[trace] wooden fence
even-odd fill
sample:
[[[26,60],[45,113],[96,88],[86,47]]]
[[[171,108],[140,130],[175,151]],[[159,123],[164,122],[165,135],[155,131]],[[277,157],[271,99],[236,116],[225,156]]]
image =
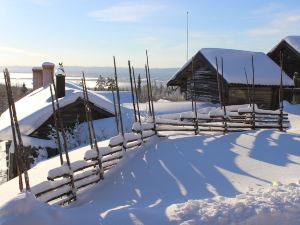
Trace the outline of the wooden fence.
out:
[[[123,156],[125,151],[136,149],[154,135],[156,130],[159,136],[165,136],[160,132],[172,131],[170,132],[185,131],[194,133],[203,131],[224,132],[232,132],[263,128],[266,129],[277,129],[281,130],[287,128],[289,120],[286,113],[282,113],[278,111],[261,110],[257,108],[255,115],[246,108],[235,111],[228,111],[226,117],[217,110],[213,111],[208,114],[203,114],[199,113],[197,117],[191,113],[182,113],[179,119],[170,119],[156,118],[156,126],[152,122],[152,118],[148,118],[148,123],[141,123],[137,122],[132,125],[133,133],[124,133],[124,136],[120,135],[111,138],[107,147],[99,147],[102,169],[104,173],[115,166]],[[46,181],[32,187],[32,191],[39,200],[50,203],[63,204],[68,203],[72,198],[73,192],[98,182],[101,180],[97,153],[96,149],[91,149],[85,152],[84,159],[73,162],[71,162],[71,171],[66,164],[50,170]],[[72,190],[70,175],[73,175],[75,190]]]
[[[31,188],[32,193],[40,200],[44,202],[63,205],[71,201],[73,197],[72,193],[87,186],[97,183],[101,180],[98,159],[98,155],[96,149],[91,149],[85,152],[84,159],[73,162],[70,163],[71,169],[65,164],[59,167],[49,170],[47,180]],[[125,151],[136,149],[150,138],[155,135],[154,124],[148,123],[133,123],[133,133],[125,133],[124,136],[120,135],[111,138],[107,147],[99,147],[100,154],[100,158],[102,165],[102,169],[104,173],[115,166],[123,156]],[[75,190],[72,190],[70,175],[73,175]]]

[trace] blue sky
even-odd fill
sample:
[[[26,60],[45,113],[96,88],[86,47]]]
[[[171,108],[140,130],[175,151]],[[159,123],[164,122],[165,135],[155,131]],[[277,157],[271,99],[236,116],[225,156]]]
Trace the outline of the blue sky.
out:
[[[51,61],[55,63],[63,61],[65,65],[80,66],[112,66],[112,56],[116,55],[118,66],[126,66],[129,58],[136,67],[142,67],[145,62],[145,49],[149,50],[150,66],[155,67],[180,67],[186,60],[186,12],[189,11],[190,30],[189,43],[189,52],[190,56],[202,47],[217,47],[241,49],[266,52],[270,49],[285,36],[300,34],[300,0],[283,0],[279,1],[265,0],[188,0],[184,1],[170,0],[129,1],[125,0],[56,0],[0,0],[0,65],[10,66],[15,65],[39,65],[44,61]]]

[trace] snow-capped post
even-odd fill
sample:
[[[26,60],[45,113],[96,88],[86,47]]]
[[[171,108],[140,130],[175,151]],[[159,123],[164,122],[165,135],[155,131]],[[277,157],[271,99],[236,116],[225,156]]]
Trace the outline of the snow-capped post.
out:
[[[54,78],[53,79],[54,75],[54,70],[55,64],[54,64],[50,62],[45,62],[42,64],[43,72],[43,87],[45,87],[50,84],[51,84]]]
[[[153,100],[153,96],[152,87],[151,78],[149,65],[148,54],[147,49],[146,51],[147,67],[148,76],[149,82],[151,102],[152,111],[152,115],[154,126],[154,130],[156,135],[157,133],[156,128],[155,113]]]
[[[282,131],[283,131],[283,87],[282,89],[283,83],[283,53],[281,50],[280,55],[280,68],[281,66],[280,80],[279,101],[280,108],[279,123],[279,130]]]
[[[247,72],[245,66],[244,68],[244,73],[246,78],[247,90],[249,105],[250,106],[251,106],[251,102],[250,91],[249,85]]]
[[[224,124],[224,133],[228,132],[227,131],[227,116],[225,102],[223,89],[224,87],[223,88],[224,75],[224,71],[223,66],[224,68],[223,58],[221,58],[221,67],[222,81],[221,85],[222,95],[221,94],[222,98],[223,109],[224,115],[223,114]]]
[[[102,157],[100,153],[98,145],[95,131],[93,121],[92,114],[89,103],[89,98],[86,83],[85,76],[84,72],[82,72],[83,78],[83,92],[85,100],[87,110],[88,114],[88,119],[90,123],[94,145],[95,148],[97,153],[97,160],[99,168],[99,172],[100,180],[103,179],[104,179],[104,171],[102,165],[101,159]]]
[[[131,90],[132,100],[133,107],[134,113],[134,121],[137,122],[137,117],[136,113],[135,100],[133,87],[132,76],[132,72],[130,62],[130,60],[128,60],[129,73],[130,81]]]
[[[7,94],[8,94],[10,99],[12,112],[13,118],[14,123],[17,136],[18,144],[17,149],[18,147],[18,151],[21,155],[21,161],[23,161],[23,167],[22,169],[24,173],[24,177],[26,189],[28,191],[30,191],[29,176],[28,177],[27,166],[27,155],[24,150],[24,147],[20,130],[18,120],[15,106],[14,99],[12,92],[10,80],[10,75],[7,69],[8,68],[5,68],[5,72],[4,74],[6,78],[8,90]]]
[[[63,146],[66,158],[67,163],[70,173],[69,175],[71,183],[71,190],[73,197],[70,201],[74,198],[74,202],[77,198],[76,195],[76,191],[73,174],[73,170],[72,170],[68,152],[68,147],[67,143],[66,136],[64,129],[61,113],[59,104],[57,96],[57,92],[56,87],[54,80],[54,78],[52,75],[52,83],[55,95],[56,108],[57,112],[58,120],[59,127],[62,135],[63,141]]]
[[[43,86],[43,68],[41,67],[34,67],[32,68],[33,78],[33,90],[37,89]]]
[[[6,73],[7,72],[3,71],[4,75],[5,84],[7,96],[9,110],[11,126],[12,130],[13,138],[14,151],[14,155],[16,167],[17,175],[19,179],[19,189],[21,193],[23,190],[22,170],[23,167],[24,169],[23,163],[21,159],[16,138],[16,133],[13,115],[12,112],[12,106],[11,99],[9,93],[9,89],[7,80]],[[10,167],[14,167],[14,165],[10,165]]]
[[[124,141],[124,132],[123,125],[122,116],[121,107],[120,96],[118,83],[117,72],[116,67],[115,56],[113,56],[114,66],[114,72],[116,87],[117,92],[118,108],[119,119],[122,137],[123,137],[123,143]]]
[[[86,120],[88,131],[89,140],[91,149],[93,148],[93,144],[91,130],[89,116],[88,109],[89,111],[87,104],[85,93],[84,81],[83,78],[81,79],[82,85],[83,98],[85,113]],[[84,74],[84,72],[81,73]]]
[[[194,57],[192,57],[192,74],[193,90],[192,103],[194,103],[192,109],[193,107],[193,110],[195,114],[195,134],[196,136],[199,132],[198,118],[197,111],[197,102],[195,96],[195,86],[194,71]]]
[[[149,113],[150,117],[152,115],[152,111],[150,99],[150,91],[149,82],[148,75],[147,66],[145,63],[145,69],[146,79],[147,91],[148,105],[149,109]]]
[[[253,54],[251,58],[252,72],[252,129],[255,130],[256,128],[256,124],[255,119],[256,121],[255,114],[255,76],[254,63],[254,59]]]
[[[63,165],[63,161],[62,150],[61,141],[59,131],[58,122],[57,113],[55,109],[53,93],[51,84],[50,87],[51,100],[53,113],[54,123],[56,132],[57,140],[57,144],[59,152],[60,157],[60,161],[61,165]]]

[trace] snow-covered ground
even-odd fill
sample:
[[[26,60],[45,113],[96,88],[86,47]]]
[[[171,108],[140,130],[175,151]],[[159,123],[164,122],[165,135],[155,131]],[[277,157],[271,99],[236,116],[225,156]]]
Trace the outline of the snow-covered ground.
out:
[[[127,152],[123,160],[113,169],[106,173],[105,180],[78,194],[78,200],[67,207],[49,206],[36,200],[28,193],[18,194],[17,178],[0,186],[0,224],[130,224],[203,224],[207,225],[256,224],[269,224],[292,225],[300,223],[300,185],[298,184],[300,167],[300,132],[300,106],[286,104],[285,110],[290,113],[291,128],[285,133],[274,130],[258,130],[222,135],[218,134],[180,135],[163,138],[154,137],[151,141],[134,151]],[[46,178],[49,167],[59,166],[59,159],[56,157],[49,160],[41,162],[29,171],[30,181],[33,186]],[[71,161],[82,159],[88,147],[73,150],[70,154]],[[172,112],[171,107],[166,107],[168,113]],[[106,146],[107,140],[98,144]]]

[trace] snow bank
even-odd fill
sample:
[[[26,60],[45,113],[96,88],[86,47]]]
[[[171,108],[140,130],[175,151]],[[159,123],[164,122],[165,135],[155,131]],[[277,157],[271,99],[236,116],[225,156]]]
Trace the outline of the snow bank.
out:
[[[56,224],[65,225],[70,224],[63,212],[64,210],[60,208],[48,205],[39,201],[30,193],[21,193],[15,198],[0,208],[0,225],[15,225],[19,224],[26,225],[51,225]]]
[[[300,212],[300,186],[295,184],[290,184],[290,185],[275,187],[269,189],[259,190],[250,190],[247,193],[238,195],[234,198],[228,198],[220,196],[209,199],[197,200],[190,200],[186,202],[178,204],[173,204],[167,208],[166,212],[170,220],[177,223],[210,225],[212,224],[216,225],[233,224],[253,224],[254,220],[257,224],[263,224],[258,222],[265,216],[271,217],[283,213]],[[292,221],[281,221],[281,224],[291,225]],[[298,214],[297,218],[294,218],[298,223],[300,219]],[[268,224],[275,224],[269,220]]]

